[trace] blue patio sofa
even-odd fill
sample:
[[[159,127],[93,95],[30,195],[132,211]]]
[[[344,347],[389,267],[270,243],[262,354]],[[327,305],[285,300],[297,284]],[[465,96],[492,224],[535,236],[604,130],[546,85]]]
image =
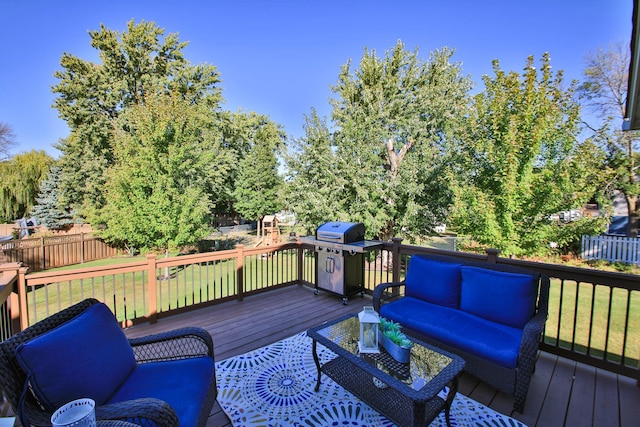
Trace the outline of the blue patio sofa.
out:
[[[456,258],[436,255],[415,255],[410,259],[405,281],[380,284],[374,290],[374,307],[382,317],[398,322],[406,333],[458,355],[466,360],[465,370],[498,389],[514,397],[514,410],[523,412],[531,377],[534,371],[536,357],[548,310],[549,280],[548,276],[522,269],[499,264],[462,260]]]

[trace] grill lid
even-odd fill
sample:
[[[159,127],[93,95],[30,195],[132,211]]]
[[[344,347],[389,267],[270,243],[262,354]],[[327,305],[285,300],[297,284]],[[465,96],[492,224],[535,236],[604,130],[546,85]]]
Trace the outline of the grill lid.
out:
[[[316,231],[316,239],[322,241],[344,243],[349,243],[364,240],[365,228],[363,223],[358,223],[334,221],[332,222],[328,222],[319,226]]]

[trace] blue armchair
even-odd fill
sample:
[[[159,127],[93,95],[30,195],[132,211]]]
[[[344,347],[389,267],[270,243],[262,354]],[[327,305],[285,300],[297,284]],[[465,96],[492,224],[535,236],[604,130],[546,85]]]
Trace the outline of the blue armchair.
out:
[[[205,426],[217,394],[212,337],[201,328],[185,328],[151,336],[128,340],[108,307],[94,299],[87,299],[31,326],[0,344],[0,388],[24,425],[50,426],[50,417],[57,408],[72,400],[88,397],[96,401],[96,419],[101,420],[121,420],[143,426]]]

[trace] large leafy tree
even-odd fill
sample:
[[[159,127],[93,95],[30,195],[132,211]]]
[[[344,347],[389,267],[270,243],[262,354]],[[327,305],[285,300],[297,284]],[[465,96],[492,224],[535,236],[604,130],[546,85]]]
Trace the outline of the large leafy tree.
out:
[[[41,181],[46,178],[53,160],[45,151],[32,150],[32,151],[15,155],[10,159],[0,163],[0,222],[11,222],[28,214],[35,204]]]
[[[493,62],[495,76],[483,76],[485,90],[475,97],[469,118],[468,131],[459,148],[460,156],[457,160],[460,183],[457,190],[456,208],[452,219],[458,231],[471,237],[478,242],[501,250],[506,254],[534,253],[548,246],[558,233],[548,218],[559,211],[582,207],[598,191],[599,171],[604,159],[592,143],[579,144],[575,139],[579,131],[580,107],[574,100],[575,82],[563,89],[563,72],[552,73],[549,54],[544,54],[539,71],[534,65],[533,57],[528,58],[522,74],[502,71],[497,60]]]
[[[255,219],[259,222],[265,215],[275,213],[283,207],[279,195],[283,184],[283,180],[278,171],[278,160],[277,155],[283,146],[285,135],[281,128],[266,117],[261,115],[252,114],[247,116],[247,121],[242,128],[248,133],[247,138],[250,144],[246,153],[239,161],[234,192],[233,196],[235,200],[234,207],[243,217]]]
[[[62,69],[54,73],[59,82],[53,87],[53,92],[58,95],[53,105],[70,127],[70,135],[59,142],[57,147],[62,153],[60,164],[63,171],[61,185],[63,202],[79,209],[81,214],[86,215],[106,204],[104,192],[108,170],[114,165],[114,124],[119,115],[131,107],[142,105],[145,101],[146,91],[151,87],[163,86],[168,93],[179,94],[187,102],[206,105],[212,111],[219,107],[221,92],[216,86],[219,82],[219,75],[214,65],[192,65],[184,57],[183,53],[186,43],[180,42],[177,34],[167,34],[152,22],[141,22],[137,24],[131,19],[124,32],[113,31],[102,25],[99,30],[89,32],[91,46],[98,51],[100,62],[96,63],[82,59],[69,53],[63,54],[61,61]]]
[[[462,75],[460,64],[451,63],[452,50],[445,48],[432,52],[427,61],[420,60],[417,50],[407,51],[401,41],[382,58],[378,57],[375,51],[366,50],[357,69],[352,69],[350,61],[342,67],[334,92],[332,117],[336,130],[333,136],[335,146],[336,172],[346,178],[340,196],[343,202],[340,211],[347,214],[350,219],[364,222],[371,236],[386,240],[395,235],[416,239],[430,233],[436,225],[444,221],[451,198],[447,149],[457,128],[458,119],[465,116],[468,103],[467,94],[471,86],[470,80]]]
[[[311,115],[305,115],[305,136],[291,141],[285,157],[288,175],[284,193],[287,207],[296,213],[296,221],[304,227],[308,235],[320,224],[329,220],[340,219],[335,216],[340,213],[345,178],[338,173],[334,166],[337,162],[336,157],[332,149],[332,136],[325,120],[319,117],[315,109],[311,109]]]
[[[586,123],[586,127],[593,132],[592,139],[607,153],[607,168],[602,172],[608,179],[606,184],[610,194],[615,190],[621,191],[625,196],[628,213],[627,234],[631,236],[637,236],[640,223],[640,183],[637,177],[637,148],[640,134],[636,131],[621,131],[622,120],[625,116],[625,107],[628,87],[629,53],[628,45],[620,42],[588,53],[585,59],[585,70],[580,88],[581,101],[592,114],[594,120]]]
[[[238,184],[241,184],[239,176],[241,169],[240,161],[247,156],[251,150],[254,144],[257,130],[262,126],[276,126],[268,118],[253,112],[223,112],[220,116],[219,124],[222,134],[222,144],[229,152],[233,159],[230,166],[230,170],[227,176],[227,180],[220,189],[219,187],[214,209],[216,212],[229,213],[236,213],[235,200],[234,192]],[[256,167],[254,164],[249,166]]]
[[[204,104],[192,103],[177,92],[165,93],[164,88],[148,88],[141,103],[128,109],[118,118],[113,141],[113,165],[109,170],[106,186],[107,203],[93,220],[104,225],[103,236],[108,241],[136,248],[168,250],[195,243],[208,233],[208,218],[212,204],[212,189],[219,187],[225,181],[230,162],[228,152],[220,143],[221,139],[220,132],[212,119],[209,108]]]

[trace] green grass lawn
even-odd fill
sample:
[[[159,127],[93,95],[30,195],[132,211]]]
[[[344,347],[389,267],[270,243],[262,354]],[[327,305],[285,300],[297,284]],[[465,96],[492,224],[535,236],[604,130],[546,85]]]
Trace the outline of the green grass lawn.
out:
[[[579,284],[567,281],[562,285],[559,280],[552,280],[550,293],[549,316],[546,325],[545,342],[565,348],[571,348],[570,342],[574,341],[574,350],[583,353],[587,353],[587,349],[591,348],[590,355],[604,359],[604,351],[607,347],[607,360],[620,362],[624,348],[626,357],[625,363],[637,367],[640,354],[640,339],[635,331],[640,329],[640,293],[617,289],[610,290],[609,286],[595,286],[583,283]],[[627,310],[629,314],[629,323],[625,325]]]

